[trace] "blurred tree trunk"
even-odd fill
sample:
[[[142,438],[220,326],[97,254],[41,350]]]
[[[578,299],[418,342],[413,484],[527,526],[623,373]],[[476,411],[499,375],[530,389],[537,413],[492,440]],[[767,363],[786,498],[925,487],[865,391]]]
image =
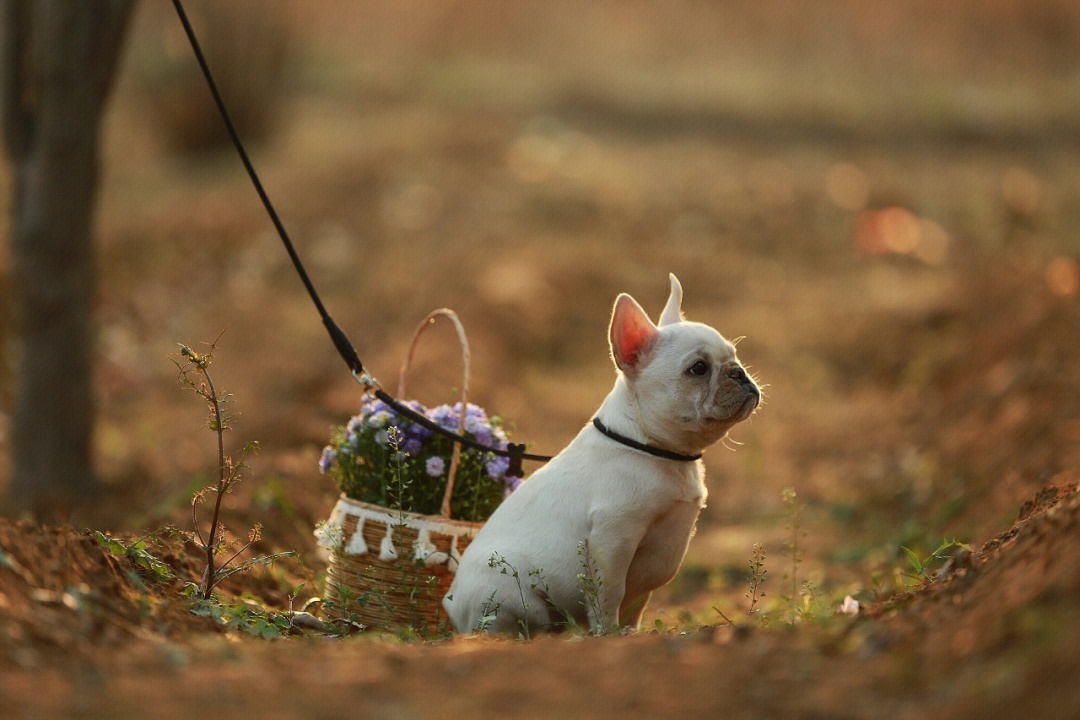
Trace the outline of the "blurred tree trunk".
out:
[[[91,449],[95,402],[92,384],[93,318],[95,254],[91,236],[93,206],[98,176],[98,138],[102,115],[118,63],[121,46],[133,4],[132,0],[2,0],[0,21],[3,43],[3,86],[0,100],[6,144],[15,172],[10,236],[13,260],[13,298],[16,338],[15,401],[11,446],[13,468],[8,487],[8,506],[53,518],[64,516],[75,503],[92,497],[96,488]]]

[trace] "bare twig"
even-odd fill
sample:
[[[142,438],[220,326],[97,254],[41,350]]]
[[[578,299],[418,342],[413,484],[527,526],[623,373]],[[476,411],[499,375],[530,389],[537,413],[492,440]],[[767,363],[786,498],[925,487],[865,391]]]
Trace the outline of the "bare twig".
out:
[[[213,515],[209,531],[208,539],[204,547],[207,557],[206,572],[202,591],[203,599],[208,599],[213,588],[215,575],[214,563],[216,550],[215,543],[222,499],[226,488],[225,461],[223,442],[224,425],[222,420],[220,403],[212,381],[208,372],[209,358],[199,367],[206,378],[209,389],[208,393],[214,416],[214,423],[213,428],[217,434],[219,455],[218,482]]]
[[[242,554],[254,544],[260,537],[260,526],[256,525],[251,534],[247,543],[227,560],[219,565],[219,571],[224,571],[238,556]]]
[[[732,620],[716,606],[711,607],[729,626],[733,627],[735,626]]]
[[[210,600],[214,588],[224,579],[238,570],[248,567],[248,562],[227,571],[228,566],[251,547],[260,538],[259,527],[254,528],[249,537],[249,541],[223,563],[217,563],[217,555],[229,544],[220,541],[224,531],[220,523],[222,500],[234,482],[238,480],[240,471],[246,466],[244,460],[248,452],[257,446],[253,443],[246,445],[238,462],[224,453],[224,432],[229,428],[223,406],[229,400],[229,395],[220,395],[208,372],[220,334],[202,356],[184,344],[180,346],[179,354],[183,362],[173,359],[179,370],[179,381],[208,403],[210,414],[208,425],[217,436],[218,452],[218,471],[215,484],[201,490],[192,498],[192,521],[194,528],[193,539],[197,539],[199,548],[206,554],[206,565],[198,590],[201,599]],[[202,534],[197,509],[199,504],[207,492],[214,492],[214,508],[207,535]],[[201,375],[205,380],[197,382],[191,374]]]

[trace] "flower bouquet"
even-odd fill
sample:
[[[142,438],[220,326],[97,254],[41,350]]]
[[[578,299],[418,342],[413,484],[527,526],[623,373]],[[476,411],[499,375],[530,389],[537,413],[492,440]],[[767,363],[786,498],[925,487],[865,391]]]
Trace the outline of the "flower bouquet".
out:
[[[378,398],[368,397],[357,415],[334,430],[319,462],[320,470],[334,478],[342,492],[329,519],[315,530],[320,545],[330,550],[325,606],[338,618],[363,625],[389,628],[407,626],[421,632],[437,631],[446,625],[441,602],[451,583],[459,558],[481,525],[522,479],[508,475],[509,460],[494,453],[462,445],[401,413]],[[467,402],[469,355],[463,329],[452,311],[441,309],[430,314],[418,327],[399,379],[398,396],[404,395],[404,380],[418,337],[438,315],[452,321],[462,344],[465,373],[461,403],[428,408],[413,400],[403,404],[438,426],[492,448],[507,449],[507,439],[500,419]]]
[[[378,399],[369,397],[358,414],[332,432],[332,442],[324,448],[319,469],[334,478],[345,497],[395,510],[430,515],[439,514],[446,490],[454,447],[454,441],[397,412]],[[467,447],[461,452],[450,507],[450,518],[483,523],[506,496],[516,488],[521,479],[506,475],[509,464],[508,458]],[[507,439],[498,417],[488,417],[484,409],[468,403],[464,408],[464,435],[482,445],[506,450]],[[461,402],[429,409],[414,400],[404,404],[448,431],[457,432],[463,407]]]

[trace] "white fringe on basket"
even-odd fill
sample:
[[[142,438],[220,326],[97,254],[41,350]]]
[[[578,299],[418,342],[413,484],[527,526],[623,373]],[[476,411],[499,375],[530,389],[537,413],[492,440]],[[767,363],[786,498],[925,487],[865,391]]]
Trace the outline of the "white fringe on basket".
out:
[[[357,519],[356,527],[348,545],[345,549],[345,553],[351,555],[362,555],[367,553],[368,549],[363,533],[365,520],[362,516]]]
[[[384,524],[386,530],[379,547],[379,559],[387,561],[397,558],[398,554],[393,542],[393,527],[403,525],[417,530],[418,536],[413,545],[413,558],[429,566],[445,564],[451,572],[456,572],[461,555],[459,544],[460,536],[472,533],[453,523],[427,517],[420,519],[383,510],[375,510],[357,506],[343,499],[335,505],[327,522],[319,526],[314,532],[318,546],[332,550],[340,550],[344,526],[351,518],[356,518],[356,528],[343,552],[348,555],[366,555],[370,550],[362,534],[367,520]],[[432,531],[451,536],[449,553],[438,551],[429,537]]]
[[[386,524],[386,532],[381,542],[380,546],[379,559],[383,561],[389,561],[395,559],[398,555],[393,543],[393,524]]]

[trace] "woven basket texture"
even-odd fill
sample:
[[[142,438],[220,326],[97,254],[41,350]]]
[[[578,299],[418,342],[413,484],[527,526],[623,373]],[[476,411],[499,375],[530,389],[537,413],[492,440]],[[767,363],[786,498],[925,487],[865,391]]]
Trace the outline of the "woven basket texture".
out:
[[[388,560],[379,559],[380,549],[387,530],[387,523],[368,519],[363,523],[363,538],[369,551],[361,556],[346,553],[356,529],[355,521],[346,521],[342,529],[340,546],[331,550],[327,581],[328,593],[333,597],[336,587],[348,588],[354,599],[349,608],[338,608],[339,616],[355,620],[369,627],[389,629],[407,627],[420,631],[438,632],[448,625],[441,603],[451,585],[454,575],[446,562],[428,566],[415,559],[414,543],[418,536],[418,528],[397,524],[397,514],[382,507],[350,500],[348,504],[393,516],[389,521],[393,528],[392,541],[398,557]],[[444,517],[402,513],[410,525],[428,522],[445,526],[450,524],[461,532],[457,537],[457,553],[463,553],[482,524],[448,520]],[[429,538],[436,551],[449,554],[455,536],[429,529]]]

